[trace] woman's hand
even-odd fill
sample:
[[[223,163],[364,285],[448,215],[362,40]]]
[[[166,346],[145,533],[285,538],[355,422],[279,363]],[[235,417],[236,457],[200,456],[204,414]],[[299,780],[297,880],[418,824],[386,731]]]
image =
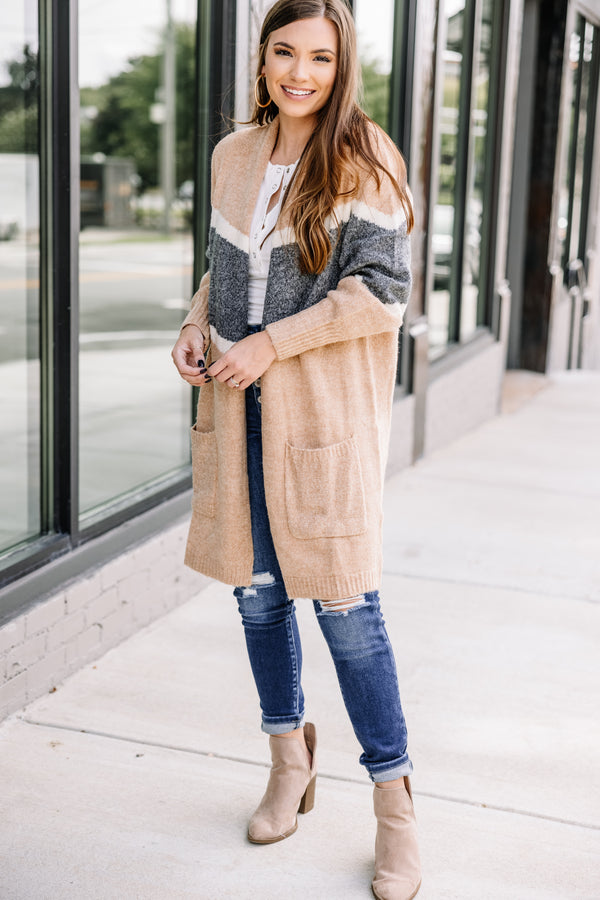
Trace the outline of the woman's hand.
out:
[[[271,338],[265,330],[250,335],[238,342],[217,360],[209,366],[209,374],[221,382],[226,383],[233,388],[245,389],[264,373],[275,359],[276,355]]]
[[[191,324],[185,326],[172,350],[172,359],[182,378],[191,385],[200,386],[210,381],[205,365],[203,348],[204,344],[204,337],[202,331],[195,325]]]

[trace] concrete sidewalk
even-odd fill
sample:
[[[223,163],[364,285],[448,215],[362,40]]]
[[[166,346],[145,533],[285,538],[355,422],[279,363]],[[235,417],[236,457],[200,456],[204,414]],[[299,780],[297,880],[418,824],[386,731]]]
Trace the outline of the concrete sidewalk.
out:
[[[600,374],[572,373],[548,379],[543,389],[523,404],[387,482],[383,609],[396,652],[415,770],[413,785],[421,834],[424,878],[419,900],[597,900],[600,896]],[[141,631],[0,727],[0,847],[0,897],[4,900],[251,900],[364,900],[369,897],[374,833],[370,787],[357,762],[360,751],[347,720],[328,653],[309,604],[298,604],[304,648],[306,705],[320,732],[320,775],[315,806],[291,839],[271,846],[251,846],[245,839],[246,822],[267,783],[267,741],[258,728],[258,707],[231,589],[213,583],[193,600]]]

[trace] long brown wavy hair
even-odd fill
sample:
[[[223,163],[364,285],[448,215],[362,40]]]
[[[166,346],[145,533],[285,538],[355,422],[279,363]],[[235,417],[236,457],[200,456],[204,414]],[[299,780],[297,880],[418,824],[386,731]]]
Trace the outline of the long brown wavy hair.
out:
[[[400,153],[383,131],[362,111],[357,102],[360,79],[355,27],[351,12],[344,0],[278,0],[266,14],[261,31],[257,70],[257,88],[261,104],[268,102],[265,80],[261,77],[269,38],[272,32],[297,20],[320,17],[328,18],[338,31],[338,53],[336,77],[331,95],[327,103],[317,114],[317,125],[303,152],[294,180],[296,195],[290,211],[291,223],[300,252],[301,271],[315,274],[324,271],[332,249],[326,221],[331,214],[335,218],[334,204],[339,196],[350,198],[358,193],[361,178],[374,176],[379,190],[384,176],[389,178],[397,193],[406,217],[408,230],[413,229],[414,217],[406,180],[406,168]],[[376,134],[379,140],[388,144],[397,155],[399,178],[395,177],[378,158],[373,139]],[[251,119],[252,124],[265,125],[273,121],[280,110],[273,100],[264,108],[255,103]],[[345,178],[350,186],[342,191],[341,186]]]

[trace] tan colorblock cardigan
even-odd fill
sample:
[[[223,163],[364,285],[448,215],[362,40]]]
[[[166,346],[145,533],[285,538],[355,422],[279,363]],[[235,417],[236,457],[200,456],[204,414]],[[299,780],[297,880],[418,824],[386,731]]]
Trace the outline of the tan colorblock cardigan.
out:
[[[272,339],[277,358],[261,378],[264,477],[267,504],[273,539],[288,594],[291,598],[345,599],[379,587],[382,567],[382,496],[397,359],[397,336],[410,289],[409,246],[404,213],[390,181],[385,177],[379,190],[373,178],[365,178],[357,197],[340,203],[331,229],[333,252],[324,276],[300,275],[297,263],[297,250],[283,210],[274,237],[263,324]],[[192,430],[193,482],[192,517],[185,560],[190,567],[231,585],[251,585],[253,561],[247,469],[244,393],[215,380],[201,388],[196,423]],[[250,227],[259,189],[276,142],[278,120],[268,126],[246,129],[226,137],[213,152],[210,270],[203,278],[184,324],[196,324],[203,331],[209,361],[213,361],[244,334],[247,305],[247,270]],[[398,164],[382,134],[376,136],[381,160],[396,174]]]

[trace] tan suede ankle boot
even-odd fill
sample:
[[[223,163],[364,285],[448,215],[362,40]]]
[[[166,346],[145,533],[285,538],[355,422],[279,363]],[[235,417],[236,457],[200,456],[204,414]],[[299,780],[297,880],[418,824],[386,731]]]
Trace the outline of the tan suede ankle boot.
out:
[[[272,766],[266,791],[249,824],[248,831],[248,839],[254,843],[266,844],[284,840],[297,830],[297,813],[307,813],[313,808],[314,802],[316,775],[316,733],[313,723],[306,723],[304,727],[304,738],[313,759],[309,767],[303,745],[294,738],[271,735],[270,742]]]
[[[421,884],[421,876],[416,824],[409,779],[404,776],[404,785],[397,788],[374,788],[374,809],[377,820],[377,831],[375,849],[375,873],[372,885],[373,894],[379,900],[412,900],[418,892]]]

